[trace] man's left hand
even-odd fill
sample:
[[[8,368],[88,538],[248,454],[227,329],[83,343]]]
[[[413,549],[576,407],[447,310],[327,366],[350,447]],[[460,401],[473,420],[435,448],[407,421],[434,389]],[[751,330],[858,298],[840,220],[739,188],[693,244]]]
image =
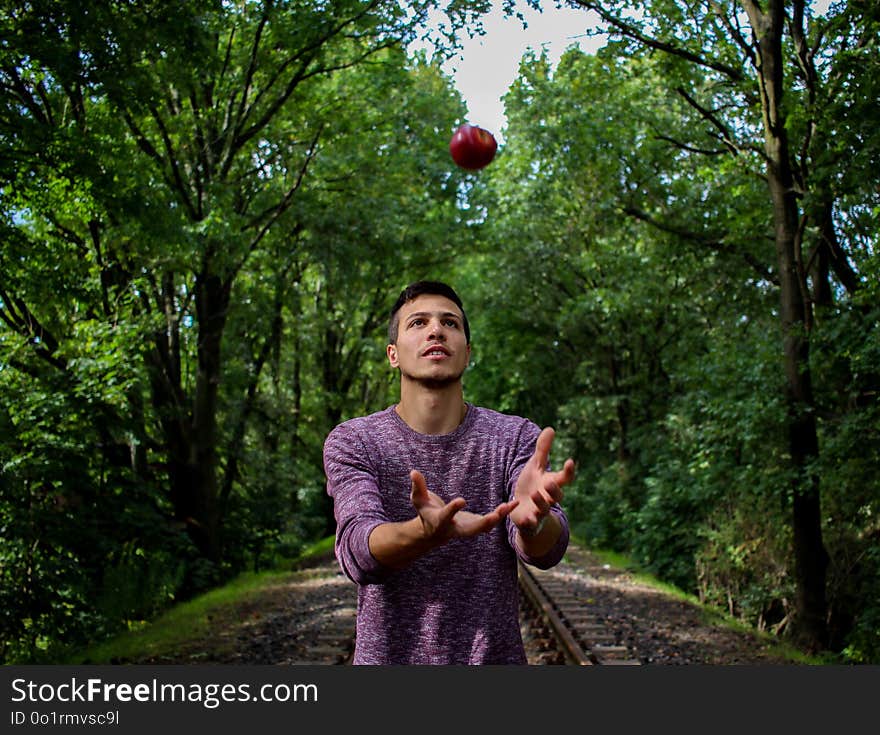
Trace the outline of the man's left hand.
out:
[[[547,471],[550,452],[555,435],[554,428],[548,427],[543,429],[537,440],[534,454],[520,473],[514,493],[514,499],[519,501],[517,506],[510,514],[510,518],[524,536],[534,535],[542,521],[550,512],[551,507],[561,502],[563,495],[562,488],[573,481],[575,473],[575,462],[568,458],[560,471]]]

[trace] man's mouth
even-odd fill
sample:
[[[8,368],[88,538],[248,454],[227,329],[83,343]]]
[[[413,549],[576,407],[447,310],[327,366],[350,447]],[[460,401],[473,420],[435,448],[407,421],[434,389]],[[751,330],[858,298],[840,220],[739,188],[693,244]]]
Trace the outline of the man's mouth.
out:
[[[439,346],[432,346],[423,353],[423,357],[446,357],[450,354],[446,348]]]

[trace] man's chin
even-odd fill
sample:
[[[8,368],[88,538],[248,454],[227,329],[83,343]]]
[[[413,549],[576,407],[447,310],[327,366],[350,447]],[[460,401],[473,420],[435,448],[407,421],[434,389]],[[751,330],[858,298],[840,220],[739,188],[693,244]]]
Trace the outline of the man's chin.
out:
[[[402,373],[402,377],[423,387],[432,390],[439,390],[460,383],[463,375],[463,371],[457,374],[441,375],[415,375],[406,373]]]

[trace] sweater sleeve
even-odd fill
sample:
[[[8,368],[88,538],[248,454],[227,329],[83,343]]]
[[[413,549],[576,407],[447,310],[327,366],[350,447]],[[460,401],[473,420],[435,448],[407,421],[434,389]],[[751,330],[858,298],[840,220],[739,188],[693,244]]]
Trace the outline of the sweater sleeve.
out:
[[[543,569],[548,569],[559,563],[563,557],[567,549],[570,537],[569,524],[564,510],[558,504],[551,507],[550,511],[559,521],[561,528],[560,536],[554,546],[544,554],[540,556],[532,556],[524,552],[516,542],[517,528],[510,518],[506,518],[508,540],[521,562]],[[516,440],[508,486],[508,498],[512,498],[521,471],[534,454],[537,438],[541,431],[539,427],[533,423],[526,421],[518,435]]]
[[[343,424],[336,427],[325,440],[323,455],[328,494],[333,498],[336,527],[335,554],[340,567],[347,577],[357,584],[380,583],[391,571],[375,559],[369,549],[369,536],[377,526],[388,521],[383,509],[376,470],[372,465],[363,442],[353,427]]]

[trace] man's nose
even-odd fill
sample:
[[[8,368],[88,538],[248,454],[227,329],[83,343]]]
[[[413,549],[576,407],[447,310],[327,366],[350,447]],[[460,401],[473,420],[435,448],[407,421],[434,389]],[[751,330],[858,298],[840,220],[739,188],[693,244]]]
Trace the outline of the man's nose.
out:
[[[432,319],[430,323],[429,336],[434,339],[445,340],[445,330],[441,320],[439,319]]]

